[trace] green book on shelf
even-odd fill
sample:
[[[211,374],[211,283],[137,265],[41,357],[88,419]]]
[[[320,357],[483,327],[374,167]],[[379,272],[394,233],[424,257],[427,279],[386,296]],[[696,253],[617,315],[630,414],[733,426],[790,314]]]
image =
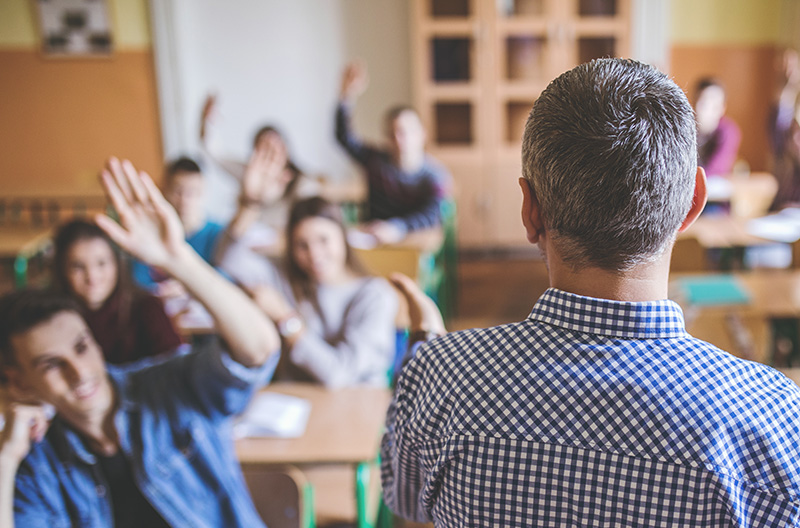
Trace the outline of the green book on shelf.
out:
[[[749,302],[750,298],[748,292],[733,275],[710,275],[699,277],[689,277],[681,279],[681,285],[689,302],[694,305],[707,305],[742,304]]]

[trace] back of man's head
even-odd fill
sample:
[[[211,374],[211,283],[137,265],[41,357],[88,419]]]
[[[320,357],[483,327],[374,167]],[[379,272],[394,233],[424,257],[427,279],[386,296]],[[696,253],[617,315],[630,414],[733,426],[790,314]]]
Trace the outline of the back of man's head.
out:
[[[0,297],[0,367],[12,367],[17,365],[17,359],[12,346],[12,338],[24,334],[40,324],[48,322],[56,315],[63,312],[70,312],[79,313],[79,307],[73,299],[53,292],[30,289],[13,291]]]
[[[574,268],[595,267],[610,271],[624,271],[655,258],[668,248],[691,207],[697,166],[695,118],[684,92],[665,75],[652,67],[632,60],[600,59],[576,67],[553,80],[536,102],[526,125],[522,152],[523,174],[535,192],[548,233],[562,260]]]

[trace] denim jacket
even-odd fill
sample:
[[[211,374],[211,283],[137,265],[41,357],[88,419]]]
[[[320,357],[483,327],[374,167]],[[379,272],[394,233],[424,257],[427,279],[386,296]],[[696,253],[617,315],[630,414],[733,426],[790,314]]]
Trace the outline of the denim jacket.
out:
[[[246,488],[232,444],[231,417],[244,409],[255,389],[270,378],[278,361],[277,353],[264,365],[254,369],[246,369],[216,347],[177,356],[163,362],[136,369],[107,368],[116,391],[118,406],[114,417],[122,451],[130,462],[133,475],[143,494],[172,527],[263,527]],[[33,446],[18,470],[14,501],[16,526],[26,528],[109,527],[113,525],[110,496],[97,460],[78,435],[56,416],[43,441]]]

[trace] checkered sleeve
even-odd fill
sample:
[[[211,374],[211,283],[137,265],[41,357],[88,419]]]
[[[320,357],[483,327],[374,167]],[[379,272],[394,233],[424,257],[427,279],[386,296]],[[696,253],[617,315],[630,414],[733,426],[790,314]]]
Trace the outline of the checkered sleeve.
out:
[[[394,397],[387,414],[386,428],[381,445],[381,473],[384,501],[392,511],[404,518],[421,522],[430,521],[427,513],[421,505],[420,497],[424,483],[424,471],[422,467],[420,447],[409,426],[409,417],[415,407],[414,399],[419,383],[419,367],[413,362],[404,368],[398,381]]]

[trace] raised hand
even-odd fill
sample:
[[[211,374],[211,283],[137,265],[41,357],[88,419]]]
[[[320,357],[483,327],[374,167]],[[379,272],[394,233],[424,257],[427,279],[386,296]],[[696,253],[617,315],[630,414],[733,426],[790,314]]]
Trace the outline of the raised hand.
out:
[[[369,80],[365,64],[361,61],[355,61],[348,64],[343,72],[340,93],[340,100],[352,102],[364,92],[369,84]]]
[[[107,195],[119,215],[119,224],[105,215],[97,215],[96,223],[123,249],[142,261],[169,271],[170,265],[191,250],[184,238],[183,228],[176,212],[166,200],[146,173],[137,171],[131,162],[127,160],[121,161],[113,157],[108,160],[107,165],[101,176],[103,186]]]
[[[216,110],[217,100],[217,96],[213,94],[209,94],[206,98],[202,110],[200,122],[200,139],[204,141],[206,139],[207,135],[208,124]]]
[[[268,136],[265,141],[260,142],[252,154],[242,179],[241,199],[245,203],[270,204],[281,198],[288,183],[285,173],[288,157],[285,145],[278,137]]]
[[[410,330],[413,332],[418,331],[431,332],[436,334],[443,335],[447,332],[440,312],[434,301],[427,296],[412,279],[405,275],[400,273],[392,273],[389,278],[392,284],[396,286],[407,301],[409,311],[410,323]]]
[[[47,430],[49,424],[45,412],[41,406],[16,403],[10,403],[7,408],[5,414],[5,424],[0,437],[0,460],[16,468],[28,453],[32,442],[38,442],[42,440]]]

